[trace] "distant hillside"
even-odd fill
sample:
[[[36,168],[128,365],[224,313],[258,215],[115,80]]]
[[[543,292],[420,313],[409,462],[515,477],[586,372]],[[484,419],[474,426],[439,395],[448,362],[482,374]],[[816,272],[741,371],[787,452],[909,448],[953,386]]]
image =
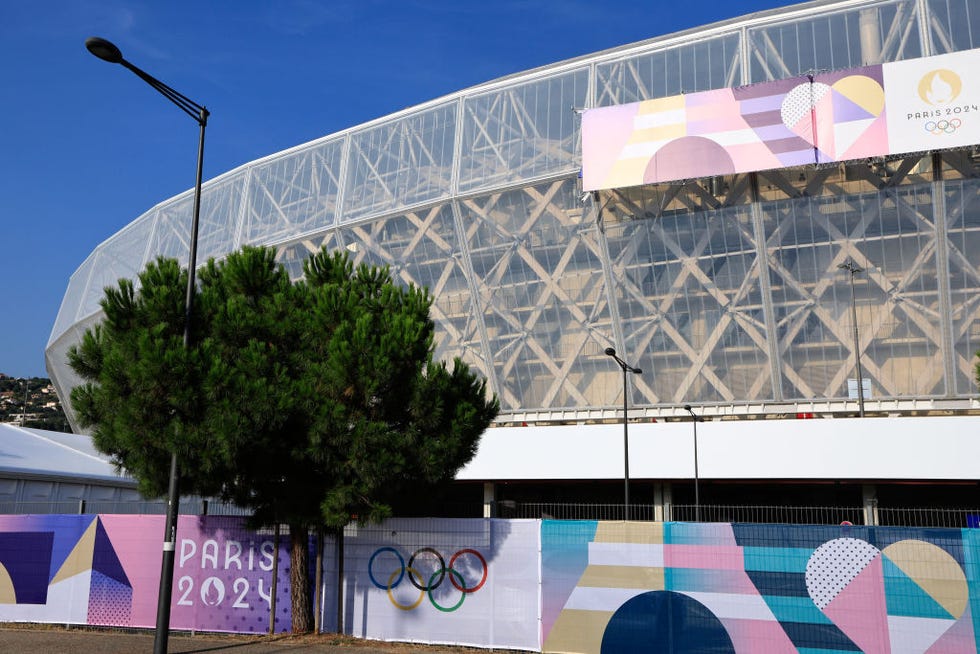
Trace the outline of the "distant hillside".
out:
[[[26,427],[65,432],[72,431],[50,380],[46,378],[15,378],[0,373],[0,422],[11,423]]]

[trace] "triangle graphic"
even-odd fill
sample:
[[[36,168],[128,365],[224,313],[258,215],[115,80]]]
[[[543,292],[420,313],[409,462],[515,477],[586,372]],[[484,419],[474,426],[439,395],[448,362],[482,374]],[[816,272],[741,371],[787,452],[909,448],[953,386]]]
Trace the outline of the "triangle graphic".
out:
[[[53,584],[67,579],[91,568],[96,529],[97,517],[90,524],[65,559],[50,583]]]
[[[888,654],[890,650],[887,616],[884,600],[884,589],[883,568],[880,556],[876,556],[822,611],[866,654]]]
[[[808,112],[794,124],[788,126],[793,133],[803,139],[808,143],[812,144],[814,139],[813,132],[813,118],[811,112]]]
[[[976,642],[970,609],[968,605],[964,614],[927,650],[925,654],[959,654],[963,652],[969,652],[976,651]]]
[[[131,626],[132,589],[127,585],[93,570],[91,575],[89,596],[88,615],[89,624],[117,626]]]
[[[954,620],[953,616],[937,602],[917,583],[884,555],[883,562],[886,604],[889,616],[899,616],[913,618],[927,618],[945,620]]]
[[[835,149],[837,153],[843,153],[848,151],[865,133],[868,129],[875,122],[876,118],[866,119],[835,123],[834,130]]]
[[[128,587],[132,587],[129,580],[109,538],[100,520],[98,519],[92,558],[92,567],[93,571],[115,580]]]
[[[857,140],[848,145],[848,149],[840,153],[840,160],[879,156],[887,152],[887,124],[885,114],[872,121]]]
[[[956,623],[953,619],[949,620],[895,616],[889,616],[888,621],[890,642],[893,643],[891,650],[892,654],[909,654],[925,652],[945,633]]]
[[[857,104],[849,98],[836,91],[832,91],[833,118],[835,123],[849,122],[856,120],[874,120],[877,116]]]

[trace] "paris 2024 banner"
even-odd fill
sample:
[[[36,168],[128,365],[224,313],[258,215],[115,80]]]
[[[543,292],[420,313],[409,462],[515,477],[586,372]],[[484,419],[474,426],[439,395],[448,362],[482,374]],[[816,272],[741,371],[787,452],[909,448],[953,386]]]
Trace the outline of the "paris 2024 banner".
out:
[[[980,49],[823,73],[741,87],[713,90],[585,111],[582,124],[583,188],[589,191],[689,179],[970,146],[980,141]]]
[[[0,621],[62,623],[128,627],[154,627],[156,620],[164,526],[164,516],[100,515],[29,515],[0,517]],[[273,564],[276,554],[272,534],[246,530],[240,518],[181,516],[178,522],[171,620],[171,628],[249,633],[264,633],[269,629]],[[276,632],[290,629],[288,535],[279,548]]]

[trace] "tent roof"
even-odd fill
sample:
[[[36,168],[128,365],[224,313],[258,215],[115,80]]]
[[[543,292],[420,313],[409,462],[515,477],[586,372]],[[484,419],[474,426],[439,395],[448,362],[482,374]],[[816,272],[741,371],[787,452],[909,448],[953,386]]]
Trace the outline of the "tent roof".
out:
[[[0,478],[39,478],[69,480],[102,483],[110,482],[115,485],[135,486],[135,481],[126,475],[119,473],[107,457],[96,450],[89,436],[84,435],[25,428],[10,424],[0,423]]]

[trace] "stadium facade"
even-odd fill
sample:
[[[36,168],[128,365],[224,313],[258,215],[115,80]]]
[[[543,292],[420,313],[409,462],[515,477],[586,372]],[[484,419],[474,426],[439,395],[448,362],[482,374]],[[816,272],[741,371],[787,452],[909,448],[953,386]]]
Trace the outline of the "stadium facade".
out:
[[[978,414],[974,355],[980,347],[980,153],[973,147],[645,185],[586,193],[582,186],[581,110],[980,48],[980,11],[972,0],[818,0],[632,44],[492,81],[246,164],[204,184],[199,257],[221,257],[249,243],[274,246],[281,261],[297,276],[306,256],[322,247],[347,249],[358,262],[389,265],[399,280],[427,286],[433,294],[438,358],[459,357],[483,374],[501,401],[500,425],[591,424],[622,419],[623,371],[604,352],[610,346],[644,374],[629,376],[630,417],[644,422],[686,419],[689,404],[709,418],[844,417],[858,412],[856,362],[861,363],[866,411],[870,415]],[[63,400],[78,381],[66,363],[66,352],[101,316],[98,304],[105,286],[135,275],[160,254],[186,262],[193,194],[189,191],[152,208],[99,246],[72,276],[46,350],[47,369]],[[840,267],[849,262],[863,271],[852,275]]]

